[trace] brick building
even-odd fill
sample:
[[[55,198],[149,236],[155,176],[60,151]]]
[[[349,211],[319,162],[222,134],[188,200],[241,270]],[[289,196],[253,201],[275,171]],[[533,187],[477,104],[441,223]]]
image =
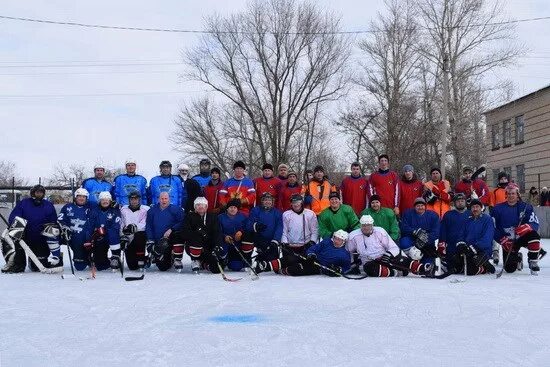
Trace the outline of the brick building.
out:
[[[541,187],[550,186],[550,85],[500,106],[484,113],[487,126],[487,171],[488,184],[493,187],[496,185],[497,176],[500,171],[505,171],[509,173],[514,181],[520,186],[522,192],[528,191],[533,186],[540,190]]]

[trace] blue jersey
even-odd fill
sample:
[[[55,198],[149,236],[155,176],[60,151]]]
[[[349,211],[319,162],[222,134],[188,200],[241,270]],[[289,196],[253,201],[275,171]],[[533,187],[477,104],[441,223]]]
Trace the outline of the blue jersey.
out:
[[[70,228],[71,235],[70,246],[81,245],[89,239],[86,236],[85,227],[93,204],[88,203],[82,206],[80,206],[74,203],[70,203],[63,206],[58,216],[58,221],[62,224]]]
[[[94,177],[86,179],[82,183],[82,188],[84,188],[88,191],[89,195],[88,201],[92,203],[98,203],[99,201],[98,197],[100,192],[106,191],[111,193],[112,189],[112,184],[105,180],[98,180]]]
[[[447,243],[447,254],[450,256],[456,254],[456,243],[463,240],[464,228],[471,213],[468,209],[463,212],[459,212],[458,210],[452,210],[445,213],[440,224],[440,232],[439,241]]]
[[[91,239],[94,232],[97,228],[104,227],[105,231],[106,231],[105,238],[111,248],[116,249],[120,248],[120,229],[121,217],[119,209],[109,207],[105,209],[95,205],[90,211],[88,221],[85,226],[85,231],[87,240]]]
[[[469,216],[464,227],[463,236],[463,240],[469,245],[474,245],[477,249],[482,251],[489,259],[492,255],[492,244],[495,230],[493,220],[489,215],[482,213],[480,217],[476,218],[472,215]]]
[[[244,232],[247,218],[243,213],[239,212],[234,216],[231,216],[226,212],[219,215],[218,219],[221,229],[223,236],[228,236],[226,235],[232,236],[239,231]]]
[[[129,205],[128,195],[135,191],[139,192],[141,195],[141,204],[147,204],[147,180],[143,176],[139,175],[133,175],[123,174],[118,176],[114,179],[113,194],[113,198],[118,204],[123,205]]]
[[[170,203],[174,205],[181,206],[182,194],[182,182],[179,176],[171,175],[161,175],[151,178],[148,189],[148,198],[150,205],[156,205],[159,201],[159,197],[161,192],[168,192],[170,199]]]
[[[9,224],[12,224],[16,216],[20,217],[28,221],[24,231],[25,238],[28,244],[37,243],[45,243],[46,238],[40,234],[44,228],[44,224],[49,223],[55,223],[57,220],[57,216],[56,211],[52,203],[45,199],[37,206],[32,198],[27,198],[20,201],[14,208],[9,217]]]
[[[512,206],[505,202],[498,204],[493,208],[492,215],[495,221],[495,233],[494,238],[497,242],[505,236],[513,240],[517,237],[514,232],[516,227],[521,224],[529,224],[534,231],[538,231],[539,227],[539,221],[531,205],[522,201],[520,201]]]
[[[206,174],[198,174],[194,176],[193,175],[193,179],[197,181],[202,189],[203,188],[207,185],[212,178],[210,174],[208,173],[204,173]]]
[[[146,226],[147,240],[157,241],[162,238],[165,232],[169,229],[176,231],[180,230],[182,226],[184,214],[183,209],[179,206],[171,204],[164,209],[161,209],[159,204],[155,204],[147,211]]]
[[[437,238],[438,240],[440,229],[440,223],[439,216],[434,212],[430,210],[426,210],[421,216],[413,208],[405,211],[400,224],[401,235],[410,237],[416,229],[420,228],[424,230],[429,234],[429,243],[434,243]]]
[[[264,239],[269,241],[273,240],[280,241],[282,236],[283,224],[281,211],[275,208],[271,208],[270,210],[264,210],[262,207],[258,206],[251,209],[248,219],[247,218],[246,230],[250,232],[254,231],[253,227],[255,223],[261,223],[267,226],[265,230],[258,232],[258,235]]]
[[[351,266],[351,256],[347,249],[343,246],[339,248],[335,247],[333,242],[331,238],[327,238],[317,244],[310,246],[306,252],[308,254],[315,253],[317,257],[317,261],[322,265],[328,267],[333,265],[341,267],[343,272],[345,272],[349,270]]]

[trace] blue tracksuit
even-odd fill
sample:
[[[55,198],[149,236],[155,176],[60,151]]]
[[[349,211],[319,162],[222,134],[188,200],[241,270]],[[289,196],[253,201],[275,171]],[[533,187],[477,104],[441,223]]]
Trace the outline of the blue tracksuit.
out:
[[[148,200],[151,206],[158,203],[159,197],[161,192],[168,192],[170,199],[170,203],[174,205],[181,206],[182,194],[182,182],[179,176],[171,175],[160,175],[152,178],[150,181],[148,189]]]
[[[208,173],[204,173],[206,174],[198,174],[192,177],[200,184],[201,189],[208,185],[209,182],[212,178],[210,174]]]
[[[447,256],[453,256],[456,252],[456,243],[463,240],[464,230],[468,218],[471,214],[470,210],[466,210],[462,213],[456,210],[452,210],[445,213],[441,221],[440,230],[439,241],[447,243]]]
[[[492,256],[492,246],[494,234],[494,225],[493,220],[488,214],[482,214],[479,218],[474,218],[472,214],[468,218],[464,227],[463,237],[463,241],[470,245],[474,245],[477,249],[481,251],[489,258]]]
[[[90,211],[89,217],[85,227],[86,238],[90,240],[95,230],[100,227],[104,227],[106,233],[104,239],[112,250],[120,249],[120,229],[121,215],[119,209],[109,207],[105,209],[95,205]]]
[[[308,248],[305,254],[315,253],[317,257],[317,261],[322,265],[329,267],[332,265],[335,265],[341,267],[343,272],[345,272],[349,270],[351,266],[351,257],[350,253],[346,250],[345,245],[339,248],[335,247],[332,238],[328,238]]]
[[[258,206],[251,209],[246,226],[246,231],[250,232],[254,232],[254,223],[262,223],[268,227],[265,230],[257,233],[260,238],[261,242],[268,243],[272,240],[281,241],[283,227],[282,214],[277,208],[272,208],[269,210],[264,210],[262,207]]]
[[[69,203],[62,208],[58,216],[58,221],[62,224],[70,228],[71,234],[71,239],[69,244],[74,253],[73,260],[76,270],[84,270],[88,264],[87,254],[83,246],[84,243],[88,240],[85,228],[91,211],[91,209],[97,205],[88,203],[82,206],[79,206],[74,203]]]
[[[168,229],[172,229],[173,231],[177,231],[181,229],[184,215],[183,210],[180,206],[171,204],[164,209],[161,209],[159,204],[155,204],[147,211],[146,226],[147,240],[158,241]]]
[[[492,215],[495,221],[495,231],[494,238],[497,242],[505,236],[513,240],[516,238],[514,230],[520,224],[529,224],[535,232],[539,230],[539,221],[531,205],[522,201],[511,207],[507,202],[505,202],[498,204],[493,208]],[[520,222],[520,216],[524,211],[524,214]]]
[[[428,242],[435,245],[435,240],[438,239],[440,228],[439,216],[433,211],[427,210],[421,215],[417,214],[414,208],[406,210],[402,217],[400,224],[401,237],[399,243],[399,247],[404,250],[414,246],[414,238],[412,234],[416,229],[421,228],[427,231],[429,238]]]
[[[133,175],[124,174],[117,176],[114,180],[114,184],[112,192],[114,200],[121,205],[128,205],[129,201],[128,196],[131,192],[136,191],[141,194],[141,204],[147,205],[147,180],[143,176],[139,175]]]
[[[98,180],[94,177],[87,179],[83,181],[81,187],[86,189],[89,193],[88,201],[92,203],[98,203],[98,199],[99,193],[105,191],[112,192],[112,184],[105,180]]]
[[[223,237],[228,236],[234,236],[236,232],[240,231],[244,233],[247,217],[243,213],[239,212],[234,216],[231,216],[227,213],[218,214],[218,221],[220,225],[221,232]],[[224,241],[222,245],[224,249],[224,254],[228,254],[227,259],[227,264],[228,268],[234,271],[238,271],[245,267],[246,265],[235,249],[235,247],[228,244]],[[235,245],[238,249],[242,243],[235,241]]]
[[[20,201],[14,208],[9,217],[9,224],[12,224],[16,215],[28,221],[24,233],[25,242],[34,250],[38,250],[32,246],[44,247],[45,245],[47,249],[46,238],[41,233],[44,228],[44,223],[57,223],[57,213],[52,203],[45,199],[41,201],[40,205],[35,205],[33,198],[27,198]],[[44,251],[38,251],[42,254],[37,254],[39,257],[49,253],[49,248],[46,252],[44,248]]]

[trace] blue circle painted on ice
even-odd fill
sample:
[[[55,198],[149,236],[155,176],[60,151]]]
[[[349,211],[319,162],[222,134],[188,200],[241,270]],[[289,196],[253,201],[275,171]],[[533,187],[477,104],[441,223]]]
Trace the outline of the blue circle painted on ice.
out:
[[[257,323],[265,321],[265,320],[262,316],[253,314],[229,314],[225,315],[220,315],[211,317],[207,320],[219,323]]]

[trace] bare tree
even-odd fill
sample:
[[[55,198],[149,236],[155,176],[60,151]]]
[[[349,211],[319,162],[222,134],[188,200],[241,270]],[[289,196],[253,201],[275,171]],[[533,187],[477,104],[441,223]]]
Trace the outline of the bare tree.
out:
[[[15,163],[11,161],[0,161],[0,186],[10,186],[14,184],[17,185],[24,185],[27,181],[19,175],[17,171],[17,167]]]
[[[340,33],[339,19],[329,14],[320,12],[313,3],[302,3],[292,0],[251,1],[245,12],[227,17],[213,16],[207,19],[206,28],[209,33],[202,38],[200,44],[187,52],[186,60],[191,69],[187,76],[193,80],[202,82],[214,91],[221,102],[224,113],[217,112],[212,115],[192,116],[188,113],[198,110],[205,112],[205,102],[196,102],[186,107],[176,122],[177,129],[186,139],[192,133],[183,131],[198,126],[208,129],[205,134],[194,134],[193,148],[187,150],[181,145],[190,144],[189,140],[179,139],[174,142],[177,149],[196,153],[200,151],[221,165],[228,166],[224,160],[238,150],[257,168],[262,162],[289,163],[295,158],[303,140],[307,141],[311,147],[313,136],[322,123],[319,119],[321,111],[327,103],[337,100],[346,94],[349,75],[346,65],[350,50],[350,40]]]
[[[53,169],[54,172],[52,176],[48,181],[48,184],[54,186],[64,186],[69,187],[74,183],[75,187],[79,187],[85,179],[93,175],[93,169],[80,164],[72,163],[67,165],[61,164],[57,164]],[[105,180],[112,182],[116,176],[125,172],[124,168],[105,168]]]
[[[483,77],[489,71],[510,66],[521,52],[513,43],[515,25],[504,22],[502,3],[498,1],[490,2],[486,0],[419,0],[417,6],[426,34],[423,45],[419,49],[425,58],[437,67],[438,77],[442,75],[441,71],[448,66],[449,80],[449,153],[452,158],[455,175],[458,175],[463,164],[476,164],[469,152],[475,150],[475,157],[484,157],[484,151],[476,134],[482,134],[484,130],[480,113],[486,105],[487,93],[494,89],[494,85]],[[477,109],[477,116],[472,115],[472,109]]]

